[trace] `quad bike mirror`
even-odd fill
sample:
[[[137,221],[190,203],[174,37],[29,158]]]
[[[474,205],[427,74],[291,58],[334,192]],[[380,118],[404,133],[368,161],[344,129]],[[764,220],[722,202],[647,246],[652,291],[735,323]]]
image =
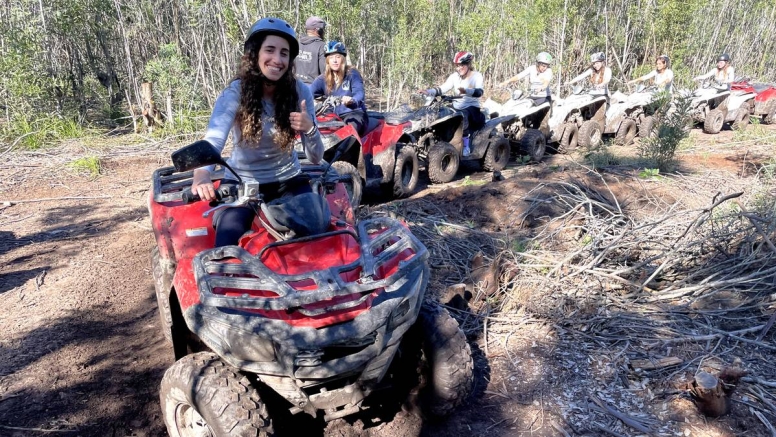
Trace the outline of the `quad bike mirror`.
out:
[[[215,147],[207,141],[203,140],[199,140],[172,153],[171,157],[174,166],[177,172],[184,172],[196,169],[205,166],[218,164],[230,170],[238,179],[238,181],[242,182],[241,178],[227,164]]]
[[[581,94],[584,90],[584,87],[581,85],[575,85],[572,90],[572,94],[577,95]]]
[[[195,169],[204,166],[218,164],[225,165],[224,161],[217,149],[208,142],[204,140],[199,140],[172,153],[171,157],[176,171],[183,172]]]
[[[522,97],[524,93],[523,90],[517,89],[512,92],[512,99],[514,100],[518,100]]]
[[[646,87],[647,86],[642,83],[636,87],[636,91],[635,92],[639,93],[643,92],[646,88]]]

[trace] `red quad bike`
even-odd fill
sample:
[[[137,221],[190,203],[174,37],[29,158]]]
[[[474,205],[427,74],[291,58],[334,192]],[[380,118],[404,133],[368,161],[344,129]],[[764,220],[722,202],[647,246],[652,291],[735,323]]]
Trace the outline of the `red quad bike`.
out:
[[[754,109],[752,115],[762,117],[763,124],[776,124],[776,86],[764,83],[752,83],[747,79],[741,79],[731,85],[732,90],[742,91],[746,93],[755,93],[754,104]]]
[[[342,219],[344,209],[351,208],[339,177],[328,165],[303,167],[310,176],[313,192],[267,203],[263,202],[256,181],[240,180],[237,186],[218,183],[224,172],[213,172],[220,201],[208,204],[189,191],[193,168],[215,164],[229,168],[211,144],[200,140],[172,154],[174,166],[155,170],[148,207],[157,244],[152,253],[153,274],[164,336],[171,343],[177,362],[167,370],[161,383],[160,397],[166,429],[173,436],[239,436],[274,435],[273,420],[262,397],[277,399],[269,405],[285,417],[303,412],[327,421],[356,413],[385,398],[372,393],[404,384],[414,388],[422,407],[430,414],[447,415],[471,392],[473,380],[471,350],[460,327],[444,308],[423,302],[429,276],[428,251],[403,223],[386,217],[361,220],[357,225]],[[238,245],[214,248],[213,213],[223,207],[248,206],[258,213],[251,229],[240,240]],[[350,146],[345,142],[337,146],[333,161]]]
[[[334,146],[340,140],[350,137],[357,138],[360,146],[348,149],[333,165],[340,174],[349,175],[351,180],[348,191],[353,193],[351,200],[355,207],[360,203],[364,183],[368,186],[379,186],[399,198],[409,196],[415,191],[418,181],[418,161],[417,150],[409,144],[404,134],[405,124],[388,124],[381,113],[368,111],[369,120],[365,135],[359,138],[357,131],[350,125],[343,122],[332,110],[341,103],[341,96],[329,96],[316,107],[317,122],[324,141],[324,159],[329,161],[334,153]],[[297,153],[302,156],[304,151],[300,141],[296,146]]]

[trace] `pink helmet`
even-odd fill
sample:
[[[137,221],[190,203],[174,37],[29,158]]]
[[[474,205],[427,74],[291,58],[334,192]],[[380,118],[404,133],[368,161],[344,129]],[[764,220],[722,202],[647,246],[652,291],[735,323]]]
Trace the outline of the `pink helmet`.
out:
[[[453,63],[456,64],[462,64],[467,65],[471,63],[473,59],[474,55],[469,52],[464,51],[460,51],[455,54],[455,55],[453,59]]]

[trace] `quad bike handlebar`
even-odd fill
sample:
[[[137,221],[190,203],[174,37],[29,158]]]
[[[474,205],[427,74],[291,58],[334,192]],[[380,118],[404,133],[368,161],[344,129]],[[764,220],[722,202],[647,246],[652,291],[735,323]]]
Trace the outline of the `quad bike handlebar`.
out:
[[[332,95],[328,96],[321,96],[316,98],[316,105],[315,112],[316,116],[322,115],[342,104],[342,96],[337,96]]]

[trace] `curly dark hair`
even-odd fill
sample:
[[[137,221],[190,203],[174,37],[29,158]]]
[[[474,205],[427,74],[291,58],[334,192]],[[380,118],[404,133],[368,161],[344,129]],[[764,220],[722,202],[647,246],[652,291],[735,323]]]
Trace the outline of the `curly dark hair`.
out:
[[[241,79],[241,93],[240,102],[237,112],[237,119],[241,126],[242,137],[250,144],[258,145],[262,135],[263,87],[267,80],[259,68],[257,60],[260,48],[267,35],[263,34],[250,39],[246,44],[239,71],[235,79]],[[275,108],[274,121],[277,131],[273,139],[284,152],[292,148],[296,133],[290,124],[290,113],[297,110],[299,98],[295,76],[294,59],[289,59],[289,67],[282,77],[274,83],[276,88],[272,98]]]

